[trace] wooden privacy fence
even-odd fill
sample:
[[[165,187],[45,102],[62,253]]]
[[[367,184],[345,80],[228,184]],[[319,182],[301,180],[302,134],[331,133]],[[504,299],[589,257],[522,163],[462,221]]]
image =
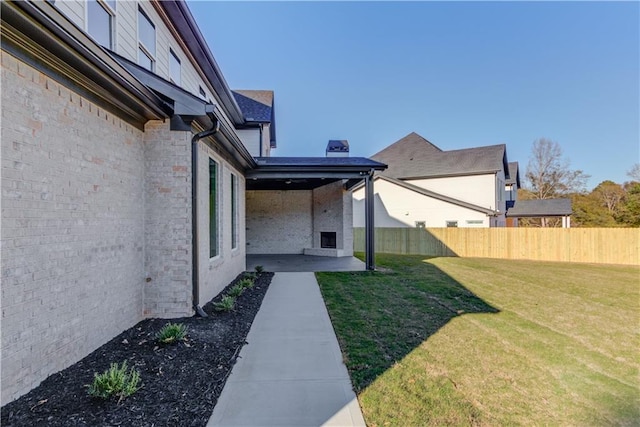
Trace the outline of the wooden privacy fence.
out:
[[[430,256],[450,256],[573,262],[636,265],[640,265],[640,228],[444,228],[375,228],[375,251],[384,253],[407,254],[418,254]],[[354,250],[364,252],[365,244],[364,228],[354,228]]]

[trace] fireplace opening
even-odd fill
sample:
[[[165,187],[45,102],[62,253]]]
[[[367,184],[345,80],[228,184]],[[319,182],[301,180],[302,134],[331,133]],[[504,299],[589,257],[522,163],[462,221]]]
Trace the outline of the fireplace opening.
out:
[[[336,232],[321,232],[321,248],[331,248],[335,249],[337,247],[336,244]]]

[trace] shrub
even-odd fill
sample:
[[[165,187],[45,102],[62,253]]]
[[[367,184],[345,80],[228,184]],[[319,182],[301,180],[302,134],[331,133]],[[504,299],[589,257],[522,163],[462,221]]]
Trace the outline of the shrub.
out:
[[[253,280],[248,278],[244,278],[238,283],[244,288],[251,288],[254,286],[254,282]]]
[[[226,294],[236,298],[238,297],[244,292],[245,288],[241,283],[237,283],[237,284],[230,288],[228,292]]]
[[[261,265],[256,265],[255,268],[256,273],[260,274],[261,273],[264,271],[264,267]]]
[[[156,338],[160,343],[166,344],[170,344],[181,340],[185,338],[187,329],[184,324],[168,323],[157,333]]]
[[[224,295],[219,302],[215,302],[213,305],[215,310],[217,311],[221,311],[226,312],[233,310],[234,306],[235,306],[236,298],[229,295]]]
[[[89,386],[88,393],[92,396],[107,399],[113,396],[118,396],[120,400],[133,394],[139,389],[140,376],[138,371],[132,368],[128,372],[126,360],[119,368],[118,363],[112,363],[109,369],[101,374],[95,373],[93,383]]]

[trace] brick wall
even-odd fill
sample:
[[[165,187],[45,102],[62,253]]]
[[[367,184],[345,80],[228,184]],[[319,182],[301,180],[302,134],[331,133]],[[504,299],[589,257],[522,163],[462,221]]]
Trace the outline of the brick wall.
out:
[[[48,376],[75,362],[114,336],[142,319],[144,271],[144,158],[143,133],[2,51],[2,113],[1,158],[2,220],[1,238],[2,276],[1,359],[2,403],[7,402],[31,389]]]
[[[351,193],[343,189],[343,183],[340,181],[320,187],[313,190],[313,248],[321,248],[321,232],[336,232],[336,243],[337,249],[342,249],[343,256],[351,256],[353,252],[352,202],[351,199]]]
[[[152,121],[146,124],[144,137],[145,174],[144,178],[145,232],[145,263],[146,281],[144,287],[144,313],[146,317],[159,317],[168,318],[192,315],[192,275],[191,182],[191,132],[170,131],[168,122]]]
[[[312,190],[279,191],[281,190],[266,191],[247,191],[246,201],[247,205],[247,254],[302,254],[304,249],[312,247],[313,220],[312,211]]]
[[[199,143],[198,170],[198,218],[199,240],[198,247],[199,261],[199,281],[200,303],[201,307],[223,290],[238,274],[246,269],[245,219],[244,205],[245,193],[245,183],[244,178],[211,144],[212,140],[209,138]],[[219,253],[215,258],[210,258],[209,214],[209,162],[210,158],[218,163],[218,247]],[[237,190],[238,228],[238,239],[236,249],[232,248],[231,191],[231,176],[233,172],[238,178]]]

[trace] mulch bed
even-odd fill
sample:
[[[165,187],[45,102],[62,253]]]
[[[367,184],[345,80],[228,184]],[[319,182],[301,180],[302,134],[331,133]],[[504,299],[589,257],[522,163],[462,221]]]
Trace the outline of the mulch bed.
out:
[[[218,301],[224,292],[203,307],[209,318],[194,317],[175,319],[147,319],[125,331],[72,366],[51,376],[27,394],[1,408],[0,425],[6,426],[205,426],[219,397],[238,355],[274,274],[263,272],[256,279],[254,288],[247,288],[237,300],[235,310],[226,313],[216,312],[212,304]],[[95,374],[106,371],[113,362],[124,362],[140,371],[142,387],[134,394],[120,401],[116,398],[104,400],[88,396],[87,389]],[[159,345],[154,336],[169,321],[184,324],[188,329],[186,341],[171,345]],[[241,274],[227,289],[242,279]]]

